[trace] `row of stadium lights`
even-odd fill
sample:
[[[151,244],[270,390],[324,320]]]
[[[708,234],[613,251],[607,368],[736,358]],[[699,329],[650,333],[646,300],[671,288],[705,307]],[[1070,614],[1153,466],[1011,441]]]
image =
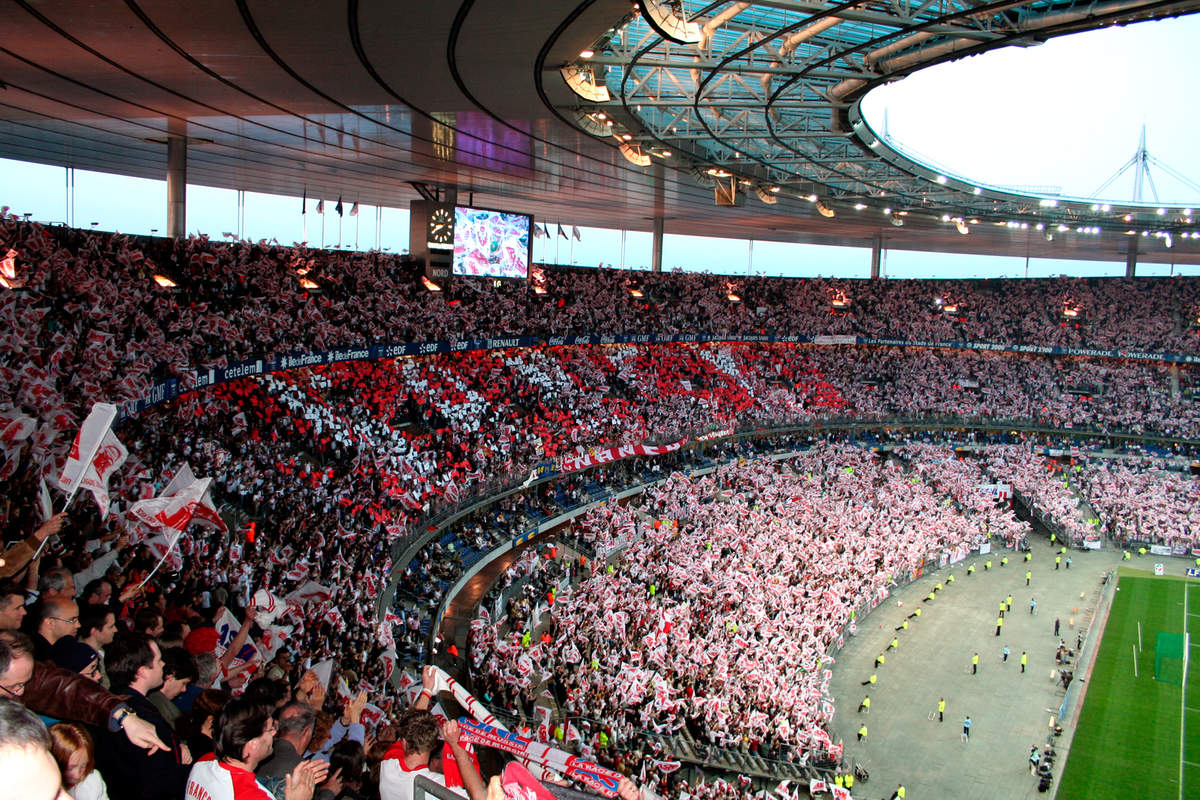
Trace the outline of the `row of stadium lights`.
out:
[[[934,309],[949,316],[958,317],[960,310],[958,303],[949,300],[942,296],[935,295],[932,301]],[[830,295],[831,312],[837,313],[846,312],[851,304],[851,300],[844,291],[837,291]],[[1071,300],[1065,300],[1060,310],[1063,321],[1077,321],[1082,311],[1082,306]],[[959,320],[966,322],[965,317]]]
[[[614,132],[615,137],[625,143],[621,154],[639,166],[647,166],[650,160],[642,153],[641,148],[630,144],[634,137],[628,131]],[[836,215],[835,209],[813,193],[805,197],[823,217],[831,218]],[[755,190],[762,201],[772,205],[775,201],[773,197],[782,191],[778,185],[760,186]],[[1066,233],[1072,230],[1071,226],[1059,223],[1053,231],[1047,231],[1046,223],[1038,222],[1032,226],[1036,231],[1044,232],[1047,241],[1052,241],[1054,233]],[[965,217],[946,214],[941,217],[943,222],[953,222],[961,235],[968,235],[970,230]],[[894,226],[903,226],[907,211],[894,211],[888,206],[881,210]],[[1009,220],[992,223],[1012,229],[1029,230],[1029,222]],[[1081,225],[1074,228],[1075,233],[1087,235],[1099,235],[1103,229],[1095,225]],[[1162,240],[1169,249],[1173,244],[1173,235],[1166,230],[1153,231],[1154,238]],[[707,170],[708,175],[721,179],[732,177],[732,172],[714,167]],[[1111,203],[1095,203],[1090,206],[1091,212],[1106,213],[1111,211]],[[590,116],[611,128],[614,122],[603,112],[598,112]],[[649,153],[664,159],[672,156],[671,151],[660,148],[650,148]],[[1193,210],[1188,208],[1182,210],[1181,221],[1189,225],[1193,223]],[[1051,198],[1040,200],[1039,206],[1043,208],[1058,207],[1058,200]],[[589,48],[580,52],[579,57],[586,62],[595,56],[595,51]],[[1180,238],[1200,240],[1200,232],[1192,231],[1179,234]],[[938,173],[933,180],[941,186],[950,182],[947,176]],[[865,203],[855,202],[853,209],[860,212],[869,208]],[[1155,213],[1162,218],[1168,215],[1168,209],[1160,206]],[[635,17],[641,13],[641,6],[636,1],[632,6]],[[738,182],[745,187],[754,186],[754,181],[742,179]],[[974,186],[971,190],[976,197],[982,194],[982,187]],[[1133,214],[1124,214],[1123,222],[1133,223]],[[868,145],[874,149],[883,143],[877,138]],[[1148,229],[1141,231],[1142,237],[1149,237],[1152,232]],[[1137,235],[1137,230],[1129,229],[1124,235]],[[636,147],[636,153],[625,152],[627,147]],[[856,129],[863,124],[861,120],[855,120]],[[979,219],[971,219],[970,224],[980,224]]]
[[[1089,235],[1101,235],[1102,227],[1095,225],[1079,225],[1074,227],[1061,223],[1046,234],[1047,241],[1053,241],[1053,233],[1067,233],[1073,231],[1078,234]],[[1031,223],[1027,221],[1008,220],[991,223],[1015,230],[1027,230],[1031,227],[1038,232],[1047,232],[1048,226],[1042,222]],[[818,212],[825,217],[835,217],[836,211],[815,194],[811,193],[804,198],[815,205]],[[941,218],[943,222],[954,224],[961,235],[968,235],[970,230],[966,217],[943,214]],[[1174,236],[1168,231],[1147,229],[1140,232],[1145,238],[1150,236],[1163,241],[1167,248],[1173,247]],[[909,215],[907,211],[885,207],[881,210],[883,215],[890,218],[893,225],[898,227],[904,224],[903,217]],[[718,178],[727,178],[733,175],[729,171],[715,167],[707,170],[708,175]],[[1181,211],[1181,220],[1187,224],[1193,224],[1193,209],[1187,208]],[[1111,211],[1111,204],[1091,204],[1090,211],[1102,213]],[[1057,207],[1059,201],[1052,199],[1045,199],[1039,202],[1039,206],[1045,208]],[[1200,240],[1200,232],[1183,232],[1178,238]],[[863,211],[869,207],[864,203],[856,202],[853,206],[854,211]],[[766,190],[777,195],[781,190],[781,186],[773,185]],[[1160,207],[1156,211],[1157,216],[1167,216],[1168,209]],[[1133,221],[1133,214],[1125,214],[1122,220],[1127,223]],[[752,185],[751,180],[743,179],[738,182],[746,187]],[[947,178],[939,175],[935,181],[945,185]],[[979,218],[971,218],[968,223],[975,225],[981,224]],[[1135,235],[1139,232],[1129,228],[1124,235]],[[977,195],[981,193],[981,188],[975,187],[973,191]]]

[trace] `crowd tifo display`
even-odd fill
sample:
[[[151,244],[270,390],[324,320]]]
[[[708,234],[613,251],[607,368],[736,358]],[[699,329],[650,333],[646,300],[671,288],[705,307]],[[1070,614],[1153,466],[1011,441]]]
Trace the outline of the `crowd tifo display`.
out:
[[[568,711],[590,719],[617,719],[617,740],[626,741],[639,731],[679,731],[686,723],[697,738],[714,744],[737,745],[747,736],[766,751],[793,758],[811,750],[839,752],[823,728],[832,718],[833,703],[828,694],[830,649],[854,625],[852,614],[887,595],[893,576],[909,575],[922,566],[930,553],[966,552],[993,537],[1015,545],[1026,533],[1010,512],[994,521],[987,512],[968,516],[947,507],[929,482],[913,482],[897,462],[882,462],[860,447],[818,445],[784,464],[731,465],[696,481],[677,473],[629,506],[604,505],[576,522],[577,535],[597,554],[626,544],[619,570],[597,569],[587,580],[555,597],[551,617],[558,634],[553,647],[523,648],[514,634],[503,637],[486,610],[472,650],[475,665],[496,694],[506,685],[528,691],[537,686],[536,676],[554,676]]]
[[[523,283],[456,277],[442,295],[421,291],[417,267],[381,254],[327,253],[269,243],[171,242],[36,226],[0,214],[3,267],[0,426],[8,551],[0,575],[0,629],[23,623],[6,612],[8,595],[41,588],[28,624],[41,671],[51,645],[41,622],[73,615],[55,597],[77,605],[78,642],[127,653],[102,641],[108,619],[154,639],[169,667],[192,682],[178,725],[156,730],[169,751],[152,756],[100,746],[100,774],[132,774],[144,756],[172,775],[214,746],[202,727],[237,695],[265,702],[287,699],[317,713],[313,738],[294,749],[344,754],[347,774],[372,785],[361,763],[393,761],[436,632],[430,629],[451,585],[485,552],[610,489],[669,478],[626,505],[606,503],[579,516],[548,545],[526,549],[479,607],[469,654],[477,695],[495,710],[526,718],[536,739],[543,692],[555,699],[540,736],[560,727],[559,745],[631,776],[644,773],[667,795],[725,799],[749,792],[733,776],[692,787],[654,752],[652,735],[685,735],[714,747],[740,743],[785,764],[827,764],[841,752],[829,735],[829,669],[856,619],[928,559],[953,559],[987,541],[1018,546],[1031,532],[1006,502],[1015,491],[1066,541],[1079,547],[1105,536],[1189,552],[1197,547],[1195,480],[1166,468],[1200,431],[1193,400],[1200,280],[935,282],[807,281],[547,268],[543,295]],[[530,346],[322,364],[227,380],[189,393],[204,372],[247,360],[368,345],[520,336],[544,340]],[[811,426],[934,419],[967,425],[1012,420],[1046,429],[1041,435],[981,434],[968,453],[879,429],[874,452]],[[1180,354],[1176,362],[976,349],[844,345],[846,335]],[[1044,449],[1054,430],[1169,437],[1116,464],[1088,458],[1088,441],[1070,443],[1078,470]],[[571,334],[799,335],[832,343],[697,342],[560,345],[551,338]],[[142,398],[169,378],[181,383],[183,396],[95,426],[98,412]],[[504,497],[455,519],[449,510],[503,490]],[[538,621],[556,631],[553,648],[528,639]],[[323,773],[297,777],[340,793]],[[723,465],[705,478],[687,475],[699,465]],[[775,451],[797,451],[777,464],[758,459]],[[117,667],[113,688],[133,680]]]

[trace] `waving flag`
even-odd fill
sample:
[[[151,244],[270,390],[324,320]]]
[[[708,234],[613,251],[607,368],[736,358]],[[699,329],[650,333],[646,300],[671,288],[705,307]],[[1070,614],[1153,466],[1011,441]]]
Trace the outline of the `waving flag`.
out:
[[[285,577],[289,580],[298,581],[304,578],[308,573],[310,566],[308,561],[303,559],[298,561],[285,573]]]
[[[95,403],[71,447],[58,481],[59,486],[67,496],[67,506],[81,487],[91,492],[100,509],[102,519],[107,517],[109,505],[108,480],[128,456],[128,451],[111,430],[111,426],[116,416],[116,406],[105,403]]]
[[[135,502],[129,511],[128,515],[150,528],[177,535],[183,532],[192,520],[224,531],[225,526],[206,497],[212,478],[197,479],[193,478],[189,484],[180,487],[174,479],[160,497]]]
[[[286,545],[275,550],[268,554],[268,561],[274,565],[280,566],[288,564],[294,556],[294,550],[290,545]]]
[[[323,603],[332,598],[332,590],[310,579],[303,585],[285,597],[285,602],[295,602],[299,607],[309,603]]]
[[[227,532],[227,526],[218,513],[212,501],[209,492],[211,487],[206,484],[206,488],[200,493],[193,510],[193,521],[200,526],[223,533]],[[175,474],[163,493],[166,497],[187,496],[188,492],[194,491],[198,482],[191,470],[189,465],[185,463]]]
[[[16,257],[19,253],[14,249],[9,249],[3,259],[0,259],[0,274],[7,282],[3,285],[8,286],[16,279]]]
[[[264,661],[269,662],[288,639],[293,630],[293,626],[284,626],[266,625],[262,637],[257,641],[258,649]]]
[[[333,628],[338,631],[342,630],[346,627],[344,619],[339,609],[330,607],[321,618]]]
[[[375,727],[381,722],[384,717],[384,711],[380,708],[374,705],[368,703],[364,708],[361,715],[361,720],[364,725]]]
[[[383,667],[385,681],[391,677],[397,662],[397,653],[393,645],[383,652],[380,656],[380,661]]]
[[[165,562],[174,572],[182,568],[182,558],[176,546],[181,535],[193,519],[199,519],[196,513],[204,504],[212,478],[194,480],[171,496],[139,501],[130,508],[129,515],[151,529],[163,532],[149,543],[150,548],[159,558],[158,563],[139,585],[144,585]]]
[[[33,434],[37,427],[37,421],[15,410],[0,415],[0,450],[3,454],[5,461],[4,465],[0,469],[0,480],[7,480],[15,472],[20,460],[19,453],[25,441]]]
[[[421,681],[413,676],[408,669],[402,671],[396,684],[398,689],[405,698],[407,703],[412,704],[417,698],[421,689]]]

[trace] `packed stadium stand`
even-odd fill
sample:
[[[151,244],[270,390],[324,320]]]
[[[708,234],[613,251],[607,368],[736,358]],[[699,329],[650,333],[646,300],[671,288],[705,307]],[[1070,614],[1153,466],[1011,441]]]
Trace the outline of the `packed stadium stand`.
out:
[[[6,530],[31,537],[5,554],[13,593],[74,581],[80,604],[29,614],[52,662],[71,668],[50,611],[104,627],[104,609],[183,652],[193,687],[205,687],[170,734],[178,745],[233,691],[287,698],[287,682],[317,673],[317,731],[333,739],[375,730],[356,752],[380,764],[431,659],[454,671],[508,724],[651,784],[666,795],[739,793],[737,774],[807,781],[831,777],[844,749],[827,731],[834,709],[826,668],[857,618],[929,564],[959,559],[986,543],[1019,551],[1036,529],[1077,547],[1108,540],[1195,550],[1193,482],[1185,468],[1200,434],[1193,400],[1197,282],[1189,279],[895,282],[738,279],[739,304],[729,302],[729,278],[682,274],[641,275],[643,298],[629,296],[626,272],[547,268],[544,295],[517,285],[462,279],[445,296],[418,290],[418,275],[404,259],[190,239],[176,243],[45,227],[4,216],[0,225],[16,251],[22,286],[4,294]],[[86,417],[107,400],[120,406],[112,430],[124,451],[96,472],[67,514],[41,528],[40,482],[57,488]],[[518,539],[529,539],[470,614],[471,637],[441,617],[464,581]],[[672,766],[686,758],[718,770],[719,783],[698,788]],[[48,527],[61,526],[56,544],[25,570]],[[413,343],[429,354],[384,358],[380,348]],[[763,596],[752,574],[768,575],[791,591]],[[320,293],[296,285],[297,266],[321,281]],[[649,487],[624,506],[605,499],[639,485]],[[980,487],[1005,485],[1021,502],[980,492]],[[1154,308],[1153,321],[1107,309]],[[1066,322],[1063,305],[1090,310],[1081,321]],[[950,316],[933,300],[951,298],[959,309]],[[1088,458],[1119,449],[1128,460]]]
[[[1200,576],[1200,279],[1174,273],[1200,261],[1193,209],[1177,204],[1111,203],[976,183],[905,155],[860,107],[871,89],[954,59],[1080,32],[1193,14],[1197,0],[1028,0],[998,4],[667,0],[246,2],[15,2],[0,53],[0,157],[63,169],[64,193],[47,215],[0,206],[0,517],[0,799],[323,800],[729,800],[929,796],[1022,799],[1056,788],[1080,713],[1121,565],[1133,561],[1181,583]],[[662,271],[667,234],[857,248],[871,264],[863,279]],[[1062,261],[1123,262],[1125,278],[886,280],[883,256],[895,250]],[[166,236],[119,234],[76,219],[76,170],[166,181]],[[649,233],[649,271],[528,263],[538,234],[570,249],[582,226],[622,232]],[[409,252],[357,251],[341,245],[362,203],[383,235],[385,210],[408,207]],[[297,205],[303,243],[246,237],[247,194]],[[201,186],[236,193],[236,231],[207,237],[188,224],[188,194]],[[525,237],[452,236],[459,210],[495,215]],[[1092,749],[1112,758],[1144,741],[1131,733]],[[1187,797],[1183,749],[1177,779],[1145,794]],[[1187,684],[1187,588],[1183,589],[1182,686]],[[450,266],[461,248],[479,256],[470,271]],[[1140,277],[1147,262],[1174,277]]]

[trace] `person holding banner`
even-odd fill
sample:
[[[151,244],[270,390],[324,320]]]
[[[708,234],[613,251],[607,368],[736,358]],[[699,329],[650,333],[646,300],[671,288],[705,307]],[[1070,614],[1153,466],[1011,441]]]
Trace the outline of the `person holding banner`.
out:
[[[415,777],[424,776],[443,786],[447,784],[445,775],[431,771],[429,767],[430,756],[437,745],[439,731],[437,722],[430,712],[415,709],[406,713],[398,723],[398,740],[385,754],[380,771],[380,800],[412,800]],[[459,723],[450,719],[440,727],[441,736],[454,755],[454,762],[462,782],[462,787],[446,787],[471,800],[487,800],[487,793],[481,777],[470,756],[461,744]]]

